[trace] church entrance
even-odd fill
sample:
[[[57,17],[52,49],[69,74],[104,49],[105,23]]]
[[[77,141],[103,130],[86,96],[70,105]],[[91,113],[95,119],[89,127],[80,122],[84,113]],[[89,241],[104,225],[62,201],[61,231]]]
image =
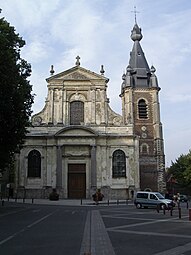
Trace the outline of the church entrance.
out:
[[[86,198],[86,165],[84,164],[68,164],[68,198]]]

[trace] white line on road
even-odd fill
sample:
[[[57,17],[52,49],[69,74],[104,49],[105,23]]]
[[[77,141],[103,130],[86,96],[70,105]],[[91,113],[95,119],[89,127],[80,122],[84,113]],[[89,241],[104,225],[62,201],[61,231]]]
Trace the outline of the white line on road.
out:
[[[106,228],[108,229],[106,230],[111,230],[124,228],[135,227],[140,226],[153,224],[165,222],[172,222],[176,221],[177,222],[176,220],[178,220],[177,216],[176,218],[167,219],[151,220],[149,223],[148,221],[146,222],[136,223],[119,226]],[[186,216],[182,218],[187,218],[187,216]],[[136,219],[139,220],[139,218]]]
[[[0,241],[0,245],[4,244],[5,243],[21,233],[25,231],[29,228],[30,228],[35,225],[49,217],[54,214],[57,210],[43,217],[29,225],[28,225],[24,228],[17,232],[15,232],[15,233]]]
[[[54,212],[47,215],[43,217],[38,220],[27,226],[27,228],[30,228],[35,225],[42,221],[50,216],[56,212],[54,210]]]
[[[178,246],[174,248],[161,252],[154,254],[155,255],[183,255],[183,252],[191,251],[191,243],[188,243],[182,246]]]
[[[183,235],[179,234],[165,233],[150,232],[144,231],[133,231],[129,230],[115,229],[109,228],[111,229],[106,229],[109,231],[123,233],[130,234],[145,235],[157,236],[168,237],[183,238],[187,238],[191,239],[191,235]]]

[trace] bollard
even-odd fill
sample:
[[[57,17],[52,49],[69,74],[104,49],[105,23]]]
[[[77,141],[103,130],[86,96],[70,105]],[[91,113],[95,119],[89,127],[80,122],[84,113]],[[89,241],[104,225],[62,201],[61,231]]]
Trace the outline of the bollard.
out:
[[[34,202],[34,198],[32,198],[32,205]]]
[[[173,207],[171,207],[170,212],[170,216],[173,216],[172,211],[173,213]]]
[[[108,206],[109,204],[109,198],[108,200]]]
[[[2,206],[4,206],[4,200],[2,200]]]
[[[15,202],[17,202],[17,197],[15,197]]]
[[[126,203],[128,206],[128,199],[126,199]]]
[[[23,203],[25,203],[25,198],[23,198]]]
[[[191,221],[191,209],[189,209],[189,221]]]
[[[119,200],[117,198],[117,206],[119,204]]]
[[[179,219],[181,219],[181,208],[179,206],[178,210],[179,214]]]
[[[81,200],[81,206],[82,204],[82,198]]]
[[[166,211],[165,210],[165,205],[163,208],[163,213],[165,216]]]
[[[187,202],[187,210],[189,206],[188,204],[188,200]]]

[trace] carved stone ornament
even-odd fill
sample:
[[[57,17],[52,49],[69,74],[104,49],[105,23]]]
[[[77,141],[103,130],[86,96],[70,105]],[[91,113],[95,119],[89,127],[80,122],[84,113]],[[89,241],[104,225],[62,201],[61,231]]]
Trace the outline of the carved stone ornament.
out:
[[[117,126],[121,124],[121,119],[119,117],[115,117],[113,120],[113,124]]]
[[[142,131],[146,131],[147,127],[146,129],[146,126],[142,126],[141,129]]]
[[[87,77],[79,73],[75,72],[76,73],[73,73],[69,75],[66,76],[65,79],[80,80],[87,80]]]
[[[39,126],[41,124],[42,120],[43,119],[39,116],[35,116],[32,121],[32,124],[35,126]]]
[[[147,134],[146,133],[142,133],[142,138],[147,138]]]

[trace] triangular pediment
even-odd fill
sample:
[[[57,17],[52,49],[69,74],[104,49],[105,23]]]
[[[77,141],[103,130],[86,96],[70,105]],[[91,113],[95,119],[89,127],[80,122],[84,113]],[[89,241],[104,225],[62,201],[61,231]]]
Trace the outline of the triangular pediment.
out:
[[[109,80],[109,79],[99,74],[98,74],[86,69],[79,66],[76,66],[72,68],[65,71],[52,76],[46,79],[48,83],[49,82],[53,80],[99,80],[105,80],[107,83]]]

